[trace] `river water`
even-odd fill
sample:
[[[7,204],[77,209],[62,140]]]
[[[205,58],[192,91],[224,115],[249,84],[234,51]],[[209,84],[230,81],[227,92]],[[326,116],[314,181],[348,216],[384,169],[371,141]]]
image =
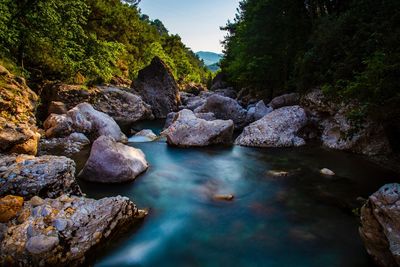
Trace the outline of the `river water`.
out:
[[[127,196],[141,208],[150,208],[150,213],[141,226],[114,243],[112,247],[97,257],[96,266],[169,266],[173,267],[188,266],[210,267],[225,266],[312,266],[319,267],[373,266],[364,249],[358,234],[357,208],[361,205],[360,197],[366,198],[386,182],[393,182],[396,175],[377,166],[356,155],[322,149],[315,145],[288,149],[261,149],[238,147],[212,147],[196,149],[182,149],[170,147],[162,141],[147,143],[129,143],[144,152],[151,167],[133,182],[120,185],[105,185],[81,183],[82,189],[90,197],[97,198],[119,195]],[[234,194],[234,201],[218,201],[213,198],[217,194]],[[329,168],[337,173],[332,179],[319,174],[320,168]],[[282,170],[291,172],[287,177],[273,177],[269,170]],[[157,125],[145,125],[159,131]]]

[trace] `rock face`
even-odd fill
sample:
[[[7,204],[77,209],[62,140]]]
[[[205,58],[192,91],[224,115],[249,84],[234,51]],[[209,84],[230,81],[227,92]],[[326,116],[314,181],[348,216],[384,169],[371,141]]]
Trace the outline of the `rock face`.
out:
[[[86,146],[90,145],[90,141],[84,134],[80,133],[73,133],[68,136],[63,138],[41,139],[39,145],[39,155],[50,155],[56,152],[60,152],[64,155],[71,155],[79,152]]]
[[[179,89],[177,84],[172,74],[164,62],[159,57],[155,57],[149,66],[139,71],[137,80],[134,83],[134,87],[137,92],[143,99],[147,103],[152,107],[153,114],[157,118],[166,118],[169,112],[177,111],[180,104]]]
[[[300,101],[300,95],[297,93],[292,93],[288,94],[285,94],[274,98],[268,105],[274,109],[277,109],[282,107],[289,106],[298,105]]]
[[[106,101],[100,101],[94,104],[94,108],[102,112],[107,114],[113,118],[119,125],[125,125],[130,126],[134,123],[141,120],[151,120],[155,118],[152,113],[151,106],[145,103],[140,96],[136,95],[114,87],[100,87],[102,96]]]
[[[90,138],[88,139],[94,140],[100,136],[109,136],[120,142],[126,142],[127,138],[121,131],[121,130],[117,123],[107,114],[97,111],[89,103],[83,103],[70,110],[64,115],[58,115],[52,114],[44,123],[44,127],[46,131],[46,136],[50,138],[55,137],[63,137],[73,132],[83,133]]]
[[[391,151],[389,142],[382,125],[381,125],[366,117],[361,129],[355,129],[348,118],[348,114],[355,105],[342,103],[336,104],[326,98],[320,90],[313,90],[302,98],[302,106],[306,109],[310,116],[310,120],[316,127],[319,131],[320,140],[322,141],[323,146],[333,149],[346,150],[356,153],[372,156],[377,155],[387,154]]]
[[[25,203],[23,209],[19,212],[20,216],[8,223],[3,237],[0,241],[0,266],[81,266],[92,256],[96,249],[105,245],[108,239],[121,233],[143,218],[146,212],[137,209],[135,205],[127,198],[119,196],[97,200],[63,195],[56,199],[45,199],[41,205],[33,205],[30,201]]]
[[[389,184],[384,186],[377,192],[371,196],[361,210],[361,226],[359,230],[362,239],[368,252],[372,257],[378,266],[392,267],[400,265],[400,208],[399,204],[400,198],[400,184]]]
[[[192,147],[190,146],[198,147],[216,144],[228,144],[232,142],[232,138],[234,127],[233,120],[218,120],[208,121],[198,118],[192,111],[184,109],[176,114],[171,125],[161,134],[167,137],[167,143],[170,145],[182,147]]]
[[[237,145],[257,147],[283,147],[300,146],[305,144],[305,141],[301,138],[297,136],[299,130],[307,124],[307,116],[304,110],[298,106],[292,106],[290,107],[286,107],[275,110],[265,116],[261,119],[251,124],[244,129],[241,135],[237,138],[235,142]]]
[[[130,126],[135,122],[141,120],[153,119],[154,118],[151,111],[151,107],[144,102],[141,97],[135,94],[132,89],[124,88],[113,86],[87,87],[80,85],[70,85],[58,83],[45,85],[41,96],[44,101],[52,104],[43,103],[39,110],[41,115],[45,115],[53,113],[58,114],[64,114],[62,106],[69,110],[80,104],[85,102],[90,104],[97,110],[107,114],[113,118],[121,126]]]
[[[93,144],[90,156],[83,169],[80,173],[79,177],[88,181],[103,183],[119,183],[134,180],[138,175],[142,173],[148,168],[148,164],[142,151],[120,143],[115,142],[112,138],[104,136],[100,136]]]
[[[49,156],[36,157],[25,155],[6,155],[0,157],[0,196],[10,195],[9,194],[21,196],[29,200],[32,196],[48,197],[53,198],[65,193],[78,195],[82,194],[78,185],[74,177],[75,169],[75,162],[65,157]]]
[[[246,124],[247,111],[240,106],[237,101],[231,98],[222,96],[217,94],[213,94],[207,98],[205,103],[201,106],[195,109],[195,113],[208,113],[210,112],[214,114],[217,119],[226,120],[231,119],[235,125],[235,129],[242,129]]]
[[[38,142],[40,138],[40,134],[37,132],[35,115],[34,114],[37,103],[38,97],[26,84],[23,78],[17,77],[8,72],[9,71],[0,65],[0,153],[6,153],[10,152],[36,155]]]

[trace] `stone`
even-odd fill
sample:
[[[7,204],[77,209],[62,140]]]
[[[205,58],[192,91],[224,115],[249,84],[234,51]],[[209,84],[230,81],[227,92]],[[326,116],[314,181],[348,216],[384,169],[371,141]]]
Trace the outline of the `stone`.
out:
[[[258,147],[295,147],[305,145],[305,140],[297,136],[297,133],[307,124],[307,116],[304,110],[298,106],[291,106],[289,107],[284,107],[273,111],[265,116],[261,119],[251,124],[245,128],[240,136],[236,139],[235,144],[243,146]]]
[[[161,135],[167,137],[167,142],[169,145],[181,147],[199,147],[217,144],[230,144],[232,140],[234,125],[232,120],[218,120],[208,121],[199,118],[190,110],[184,109],[176,114],[172,123],[167,129],[163,131]]]
[[[72,155],[79,152],[87,146],[90,145],[90,141],[84,134],[80,133],[73,133],[68,136],[63,138],[41,139],[39,145],[39,155],[49,155],[61,153],[63,155]]]
[[[260,119],[269,113],[273,111],[274,110],[270,107],[266,106],[263,100],[262,100],[258,102],[253,106],[248,107],[248,109],[246,121],[247,121],[250,123],[256,121]]]
[[[232,201],[234,199],[234,195],[230,194],[226,195],[220,194],[214,195],[214,200],[223,201]]]
[[[207,113],[194,113],[197,118],[202,119],[208,121],[212,121],[217,119],[213,113],[209,112]],[[163,129],[165,130],[166,129],[173,123],[177,114],[176,112],[171,112],[173,113],[169,113],[166,119],[166,121]]]
[[[320,170],[320,173],[327,176],[335,176],[335,174],[332,170],[325,168],[324,168]]]
[[[237,94],[235,90],[231,87],[229,87],[227,88],[214,90],[214,93],[222,96],[228,97],[234,99],[238,98],[237,97]]]
[[[8,223],[7,233],[0,240],[0,266],[84,266],[89,265],[88,259],[109,243],[110,238],[119,236],[138,224],[146,213],[137,209],[135,205],[127,198],[121,196],[105,198],[97,200],[74,196],[70,197],[64,195],[55,199],[44,199],[44,207],[49,210],[44,217],[41,213],[28,215],[20,224],[13,220]],[[28,201],[21,211],[33,209]],[[69,202],[64,202],[60,199],[69,199]]]
[[[213,94],[207,98],[205,103],[201,106],[195,109],[195,113],[208,113],[210,112],[214,114],[217,119],[226,120],[231,119],[235,125],[235,129],[242,129],[247,123],[246,119],[247,115],[247,111],[240,106],[237,101],[231,98],[223,96],[217,94]]]
[[[291,94],[286,94],[276,97],[273,99],[271,101],[268,105],[274,109],[277,109],[282,107],[289,106],[299,105],[300,101],[300,95],[297,93],[289,93]]]
[[[22,197],[10,195],[8,195],[0,199],[0,223],[6,223],[10,220],[17,216],[17,215],[21,210],[23,206],[24,202],[24,200]]]
[[[105,136],[109,136],[120,142],[127,142],[127,137],[122,132],[117,123],[108,115],[102,112],[95,110],[89,103],[81,103],[69,111],[64,115],[51,114],[44,123],[44,127],[46,131],[46,136],[50,138],[55,137],[63,137],[67,136],[73,132],[82,133],[89,137],[89,139],[94,140],[103,135]]]
[[[111,138],[106,136],[100,136],[93,144],[89,158],[79,175],[79,177],[87,181],[103,183],[120,183],[134,180],[140,174],[147,170],[148,166],[144,153],[140,150],[117,142]]]
[[[177,111],[180,105],[179,88],[171,72],[165,63],[159,58],[155,56],[149,66],[139,71],[137,79],[134,83],[134,90],[141,96],[143,100],[151,106],[155,118],[165,118],[171,112]]]
[[[49,197],[56,197],[65,193],[69,194],[82,195],[81,191],[74,177],[75,169],[75,163],[70,159],[65,157],[47,156],[36,157],[25,155],[4,155],[0,157],[0,167],[5,167],[5,171],[0,172],[0,197],[11,194],[21,196],[25,199],[28,200],[35,196],[44,198]]]
[[[34,207],[40,206],[44,204],[44,200],[41,198],[37,196],[35,196],[30,199],[30,204]]]
[[[40,254],[45,253],[50,251],[54,248],[59,244],[59,240],[58,237],[54,236],[38,235],[39,236],[34,236],[29,239],[26,244],[26,250],[32,254]]]
[[[63,102],[59,101],[51,101],[50,105],[48,109],[48,114],[66,114],[68,110],[67,110],[66,106]]]
[[[208,89],[201,84],[191,83],[187,83],[189,84],[186,84],[183,90],[184,92],[195,95],[199,95],[201,92],[206,91]]]
[[[393,266],[400,266],[400,206],[396,204],[400,199],[400,184],[389,184],[384,186],[371,196],[361,210],[361,225],[359,229],[360,235],[369,254],[378,266],[392,267]]]
[[[135,134],[135,136],[143,136],[149,138],[151,140],[153,140],[157,139],[157,135],[151,130],[147,129],[143,130],[141,130],[141,131]]]
[[[0,84],[0,153],[21,153],[25,154],[36,155],[37,151],[38,141],[40,137],[36,124],[35,110],[38,103],[38,96],[26,85],[25,80],[10,73],[7,69],[0,65],[1,70],[0,79],[2,82]]]
[[[285,171],[275,170],[269,170],[267,173],[268,176],[277,177],[284,177],[289,176],[289,172]]]

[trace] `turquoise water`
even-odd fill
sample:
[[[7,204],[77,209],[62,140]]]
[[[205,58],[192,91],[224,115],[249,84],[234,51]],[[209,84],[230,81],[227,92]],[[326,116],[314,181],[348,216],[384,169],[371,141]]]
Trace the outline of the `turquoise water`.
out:
[[[117,185],[103,185],[82,183],[83,190],[90,197],[98,198],[119,195],[129,196],[140,208],[150,208],[150,213],[138,230],[127,235],[98,257],[95,266],[205,266],[281,266],[372,266],[358,236],[358,219],[351,211],[361,205],[358,197],[367,197],[385,183],[393,181],[395,175],[351,154],[329,151],[313,146],[291,149],[258,149],[238,147],[215,147],[199,149],[184,149],[172,148],[161,142],[130,144],[143,150],[151,166],[149,170],[132,183]],[[290,171],[292,175],[285,177],[273,177],[268,174],[269,169]],[[232,194],[236,197],[231,202],[217,201],[212,197],[216,194]],[[319,169],[327,167],[338,173],[336,177],[328,178],[319,174]]]

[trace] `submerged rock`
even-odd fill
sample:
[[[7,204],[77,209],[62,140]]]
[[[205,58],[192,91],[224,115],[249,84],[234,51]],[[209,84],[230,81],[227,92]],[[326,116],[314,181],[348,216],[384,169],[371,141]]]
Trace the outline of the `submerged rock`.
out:
[[[138,149],[115,142],[112,138],[104,136],[100,136],[93,144],[90,156],[83,169],[78,176],[87,181],[103,183],[119,183],[134,180],[138,175],[142,173],[148,168],[148,164],[142,151]]]
[[[156,138],[157,140],[157,136],[152,130],[146,129],[145,130],[141,130],[141,131],[135,134],[135,136],[142,136],[147,138],[151,141],[155,140]]]
[[[46,131],[46,135],[48,138],[57,137],[62,137],[67,136],[73,132],[82,133],[86,135],[92,140],[94,140],[100,136],[109,136],[120,142],[127,142],[127,137],[122,132],[117,123],[107,114],[97,111],[89,103],[82,103],[70,110],[64,115],[56,115],[54,114],[50,115],[44,123],[44,127]]]
[[[134,83],[135,90],[143,99],[147,103],[151,106],[153,113],[156,118],[166,118],[169,112],[177,111],[180,104],[179,88],[171,72],[165,63],[159,58],[155,57],[149,66],[139,71],[137,80]]]
[[[75,162],[65,157],[47,156],[36,157],[25,155],[4,155],[0,157],[0,196],[10,195],[9,194],[21,196],[29,200],[32,196],[48,197],[53,198],[65,194],[69,194],[82,195],[81,191],[74,177],[75,169]]]
[[[206,146],[214,144],[228,144],[232,142],[232,138],[234,127],[232,120],[218,120],[208,121],[198,118],[192,111],[184,109],[176,114],[172,124],[161,134],[167,137],[167,143],[171,145],[183,147],[198,146]]]
[[[292,106],[290,107],[286,107],[275,110],[265,116],[261,119],[251,124],[244,129],[241,135],[237,138],[235,142],[237,145],[257,147],[283,147],[300,146],[305,144],[305,141],[301,138],[297,136],[299,130],[307,124],[307,117],[305,112],[300,106]]]
[[[384,186],[371,196],[361,210],[361,227],[358,229],[367,251],[378,266],[392,267],[393,266],[400,266],[400,204],[400,184],[389,184]]]
[[[223,201],[232,201],[234,199],[234,195],[230,194],[225,195],[223,194],[216,194],[218,195],[214,195],[213,198],[214,200]]]
[[[219,95],[220,94],[213,94],[207,98],[205,103],[201,106],[195,109],[195,113],[208,113],[210,112],[214,114],[217,119],[227,120],[231,119],[235,125],[235,129],[242,129],[247,123],[246,119],[247,115],[247,111],[240,106],[237,101],[231,98]]]
[[[96,249],[106,244],[109,238],[126,230],[135,223],[139,222],[143,217],[143,212],[137,209],[129,199],[120,196],[96,200],[77,197],[69,197],[64,195],[56,199],[45,199],[42,205],[36,207],[30,202],[26,202],[21,213],[27,214],[26,218],[18,222],[16,219],[8,223],[7,233],[0,241],[0,266],[79,266],[84,264],[88,258],[93,257]]]

